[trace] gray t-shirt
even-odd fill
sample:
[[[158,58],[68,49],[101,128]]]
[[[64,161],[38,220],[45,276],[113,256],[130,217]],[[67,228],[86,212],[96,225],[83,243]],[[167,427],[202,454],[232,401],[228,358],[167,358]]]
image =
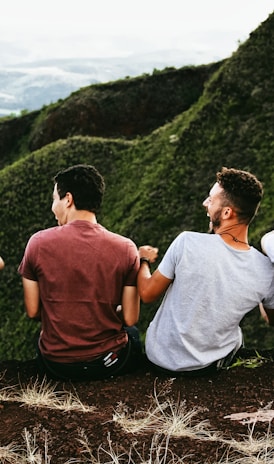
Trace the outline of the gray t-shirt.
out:
[[[272,230],[264,235],[261,240],[261,245],[263,250],[269,258],[273,264],[274,262],[274,231]]]
[[[161,274],[173,281],[169,287],[155,316],[148,328],[146,338],[146,354],[153,363],[163,368],[175,371],[200,369],[226,356],[242,343],[242,333],[239,325],[244,315],[253,309],[262,301],[267,308],[274,308],[274,267],[270,260],[259,251],[252,247],[247,251],[237,250],[227,245],[219,235],[193,232],[182,232],[173,242],[168,249],[158,268]]]

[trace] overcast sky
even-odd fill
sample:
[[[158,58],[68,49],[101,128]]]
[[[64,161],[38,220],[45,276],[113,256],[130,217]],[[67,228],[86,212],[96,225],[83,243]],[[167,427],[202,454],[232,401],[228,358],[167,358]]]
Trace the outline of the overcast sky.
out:
[[[201,53],[201,63],[213,61],[228,57],[238,48],[239,42],[245,41],[251,32],[274,11],[274,0],[68,0],[5,0],[1,6],[0,23],[0,67],[21,62],[52,58],[87,57],[117,57],[154,52],[161,50],[177,50],[187,53]]]

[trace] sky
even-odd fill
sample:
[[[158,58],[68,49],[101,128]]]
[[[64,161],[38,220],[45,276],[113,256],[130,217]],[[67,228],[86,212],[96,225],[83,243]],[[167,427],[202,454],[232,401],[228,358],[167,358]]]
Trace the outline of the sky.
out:
[[[0,25],[0,68],[7,65],[38,60],[58,58],[93,58],[124,57],[162,51],[175,50],[187,54],[200,54],[202,64],[229,57],[238,47],[240,43],[248,39],[250,33],[274,11],[274,0],[76,0],[5,0],[1,6]]]

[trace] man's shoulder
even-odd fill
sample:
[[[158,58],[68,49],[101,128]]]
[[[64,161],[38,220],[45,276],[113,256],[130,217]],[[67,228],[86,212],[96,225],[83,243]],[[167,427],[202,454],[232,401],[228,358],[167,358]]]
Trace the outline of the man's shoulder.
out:
[[[180,233],[179,233],[177,237],[177,239],[184,240],[188,240],[200,242],[203,241],[210,241],[216,239],[216,235],[214,234],[207,233],[203,232],[189,231],[184,231]]]
[[[109,240],[114,242],[119,243],[122,245],[127,245],[136,247],[136,245],[131,238],[109,230],[108,229],[104,229],[105,235]]]
[[[170,247],[175,249],[179,247],[179,249],[185,249],[187,248],[193,251],[197,251],[201,249],[206,249],[211,246],[213,249],[217,247],[215,242],[218,242],[218,238],[213,234],[191,231],[182,231],[176,236]]]
[[[31,235],[30,240],[31,241],[41,240],[50,238],[57,233],[58,229],[60,229],[60,226],[54,226],[56,227],[51,227],[46,229],[42,229],[35,232]]]

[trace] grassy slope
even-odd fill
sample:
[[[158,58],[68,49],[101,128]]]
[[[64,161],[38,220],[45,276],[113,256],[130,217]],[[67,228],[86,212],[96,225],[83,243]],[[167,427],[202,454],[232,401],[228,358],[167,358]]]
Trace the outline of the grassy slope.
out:
[[[121,137],[131,139],[137,136],[142,136],[171,120],[177,115],[189,108],[199,97],[203,92],[205,81],[221,66],[222,62],[205,65],[184,67],[177,70],[173,68],[167,68],[162,71],[154,71],[152,75],[148,75],[101,84],[88,86],[72,93],[69,97],[30,113],[23,114],[19,117],[8,116],[0,119],[0,169],[23,157],[27,153],[37,150],[51,142],[77,135],[99,136],[106,138]]]
[[[26,319],[23,309],[21,283],[16,271],[29,235],[39,228],[55,225],[50,209],[52,185],[50,179],[61,167],[78,162],[88,162],[96,165],[105,176],[107,188],[103,210],[99,219],[106,226],[117,232],[130,236],[139,245],[147,242],[159,246],[161,256],[173,238],[183,229],[207,231],[207,219],[201,205],[210,185],[215,179],[215,173],[222,165],[251,170],[263,181],[265,188],[265,197],[258,216],[250,228],[251,243],[258,246],[261,234],[273,226],[274,221],[273,196],[274,192],[273,165],[274,126],[273,115],[274,19],[274,14],[253,33],[248,41],[240,46],[237,52],[218,69],[207,85],[202,97],[186,111],[164,126],[160,127],[148,136],[139,137],[131,141],[97,139],[90,137],[73,137],[50,144],[6,168],[0,172],[0,189],[2,201],[0,207],[1,224],[0,247],[6,257],[7,265],[1,276],[0,303],[2,318],[0,333],[0,356],[5,359],[30,357],[36,325]],[[252,314],[246,321],[247,340],[263,346],[273,346],[273,328],[267,328]],[[156,304],[142,309],[140,328],[144,331],[156,308]]]

